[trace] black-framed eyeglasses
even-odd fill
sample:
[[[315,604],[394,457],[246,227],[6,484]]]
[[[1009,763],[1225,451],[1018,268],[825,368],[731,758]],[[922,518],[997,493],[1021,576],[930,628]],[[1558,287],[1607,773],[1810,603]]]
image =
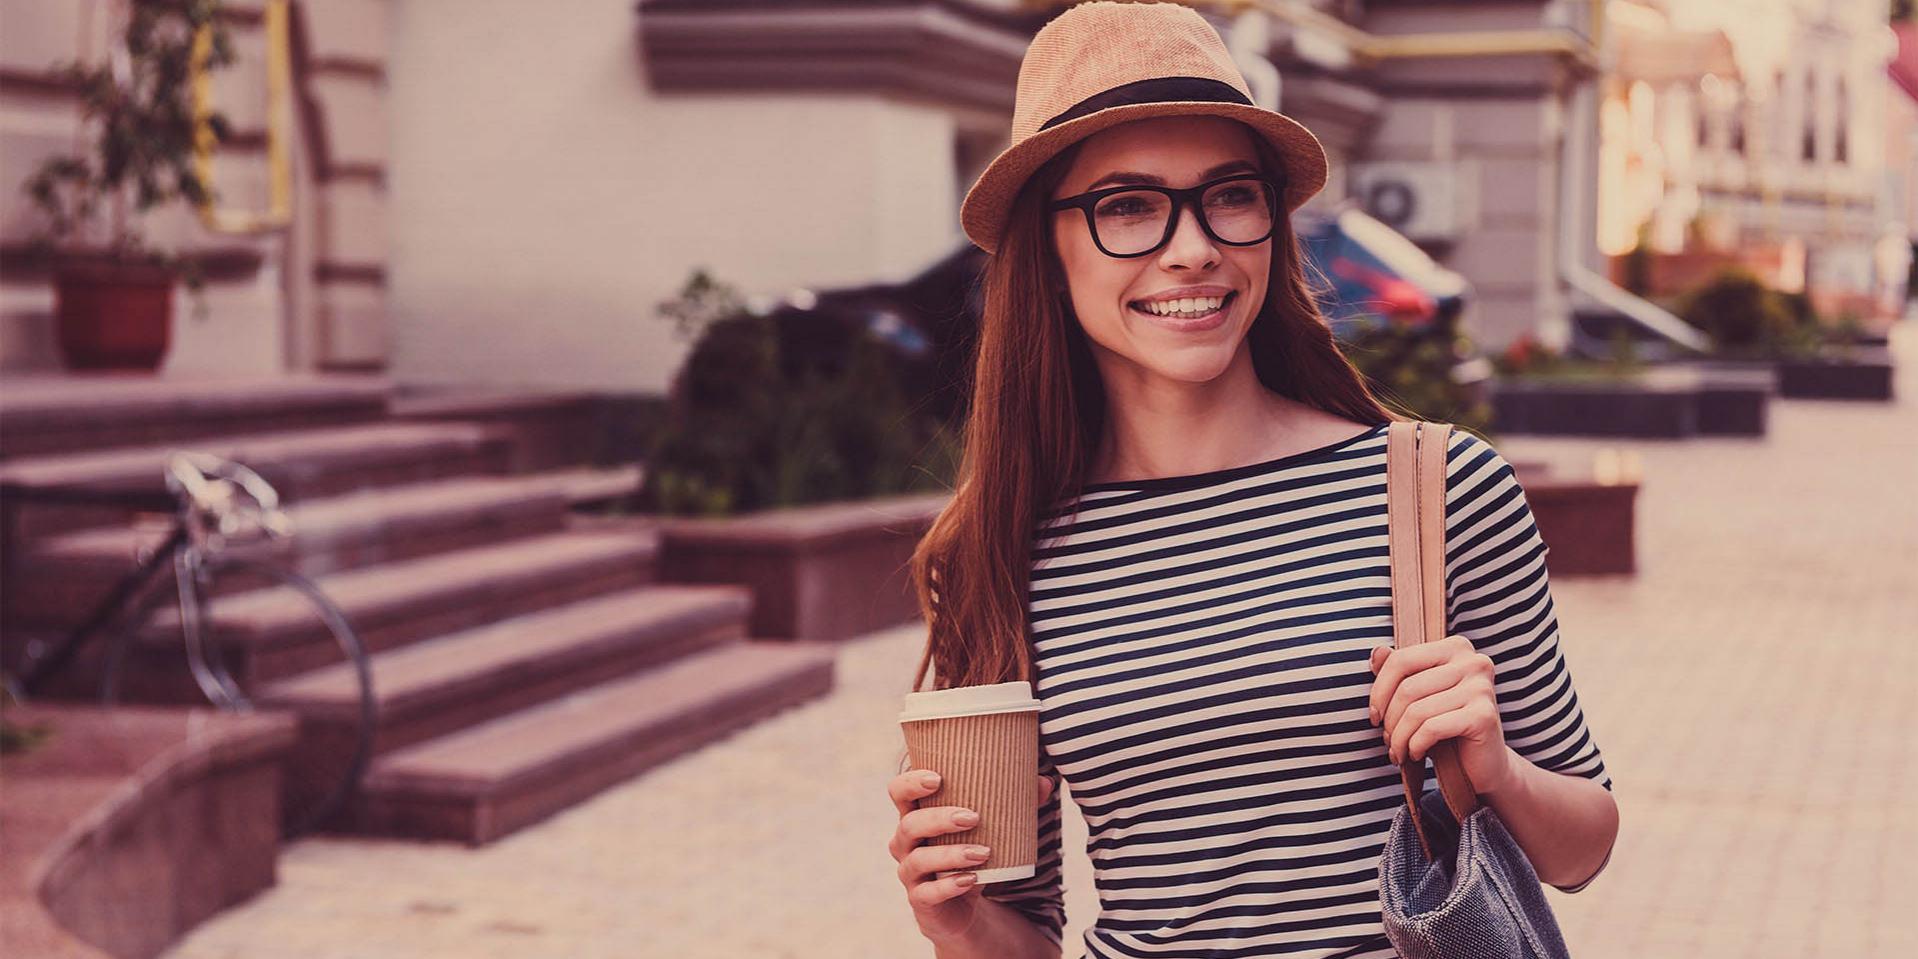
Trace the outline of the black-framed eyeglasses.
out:
[[[1076,208],[1083,212],[1090,233],[1101,252],[1116,259],[1149,255],[1169,242],[1184,206],[1197,199],[1198,220],[1206,233],[1217,242],[1233,246],[1251,246],[1270,238],[1278,218],[1278,199],[1282,184],[1263,174],[1239,173],[1183,189],[1141,185],[1125,185],[1093,191],[1051,202],[1050,212]]]

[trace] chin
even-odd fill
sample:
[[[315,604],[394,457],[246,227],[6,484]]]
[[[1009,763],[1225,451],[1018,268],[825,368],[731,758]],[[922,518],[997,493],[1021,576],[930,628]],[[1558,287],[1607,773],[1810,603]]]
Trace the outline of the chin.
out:
[[[1221,351],[1215,356],[1191,356],[1188,362],[1167,363],[1164,356],[1154,357],[1154,362],[1140,362],[1136,357],[1134,361],[1143,369],[1163,379],[1196,384],[1211,382],[1226,372],[1231,366],[1231,351]],[[1201,351],[1194,350],[1186,352],[1197,353]]]

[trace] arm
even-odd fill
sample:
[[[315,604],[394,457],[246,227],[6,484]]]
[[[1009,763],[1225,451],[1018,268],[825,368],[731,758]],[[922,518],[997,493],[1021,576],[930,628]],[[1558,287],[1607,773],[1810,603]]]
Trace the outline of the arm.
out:
[[[1607,865],[1618,830],[1619,816],[1613,796],[1603,785],[1589,779],[1552,772],[1536,765],[1507,746],[1513,766],[1511,776],[1495,789],[1481,793],[1526,854],[1541,880],[1571,894],[1584,888]]]
[[[1489,444],[1474,435],[1455,430],[1448,457],[1447,544],[1449,633],[1462,634],[1495,663],[1497,706],[1511,772],[1482,794],[1526,853],[1540,879],[1566,892],[1578,892],[1608,864],[1620,820],[1603,759],[1588,727],[1563,652],[1545,561],[1548,550],[1509,463]]]
[[[934,941],[934,954],[937,959],[1057,959],[1062,955],[1060,944],[1042,933],[1039,928],[1010,906],[982,897],[976,904],[975,917],[963,940],[943,942]]]

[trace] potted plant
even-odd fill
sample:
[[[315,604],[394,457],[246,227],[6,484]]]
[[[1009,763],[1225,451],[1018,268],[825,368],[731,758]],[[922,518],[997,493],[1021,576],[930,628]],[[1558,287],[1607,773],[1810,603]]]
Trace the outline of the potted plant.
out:
[[[1892,367],[1889,349],[1858,344],[1860,325],[1855,315],[1830,326],[1818,317],[1808,294],[1773,291],[1754,275],[1736,269],[1723,271],[1680,300],[1678,315],[1712,337],[1719,366],[1762,367],[1775,371],[1778,393],[1789,398],[1892,399]]]
[[[1493,425],[1499,432],[1563,435],[1634,436],[1684,436],[1696,431],[1695,405],[1691,392],[1644,368],[1628,335],[1622,332],[1612,343],[1612,356],[1598,361],[1565,355],[1526,333],[1491,358],[1496,377],[1493,392]]]
[[[30,241],[31,254],[49,266],[55,279],[57,338],[68,367],[75,369],[157,369],[169,345],[173,283],[183,279],[204,317],[203,268],[197,257],[153,249],[141,233],[140,216],[179,198],[198,205],[212,201],[214,193],[195,168],[196,137],[227,141],[231,127],[222,113],[207,115],[203,129],[196,120],[191,88],[196,57],[208,72],[234,62],[232,41],[220,20],[220,0],[140,0],[132,4],[121,45],[110,51],[106,65],[69,62],[54,71],[81,92],[85,120],[98,128],[91,154],[50,157],[23,182],[23,189],[46,215],[44,227]],[[101,212],[109,216],[105,240],[98,239]],[[195,46],[203,29],[207,38],[203,50]]]
[[[728,287],[699,270],[662,309],[695,344],[673,384],[665,421],[651,446],[637,505],[662,516],[660,574],[665,581],[744,584],[754,593],[753,636],[841,639],[914,618],[919,609],[903,570],[915,545],[947,500],[959,453],[951,428],[923,410],[908,408],[900,367],[868,326],[794,309],[749,307]]]
[[[1448,422],[1482,433],[1489,428],[1492,413],[1481,374],[1466,380],[1466,372],[1485,369],[1483,361],[1471,362],[1472,344],[1448,321],[1438,329],[1423,329],[1391,322],[1375,323],[1338,341],[1341,350],[1368,381],[1374,391],[1407,412],[1427,420]]]

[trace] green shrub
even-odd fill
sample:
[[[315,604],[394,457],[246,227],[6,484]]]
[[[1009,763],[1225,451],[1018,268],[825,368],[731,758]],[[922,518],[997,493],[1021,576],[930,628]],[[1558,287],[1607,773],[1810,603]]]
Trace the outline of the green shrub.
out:
[[[1711,337],[1716,352],[1730,357],[1773,358],[1799,353],[1808,347],[1808,337],[1815,343],[1817,323],[1807,297],[1779,293],[1765,285],[1760,278],[1746,270],[1734,267],[1721,270],[1718,274],[1680,299],[1677,312],[1685,320]]]
[[[661,513],[717,516],[762,509],[948,488],[956,471],[958,442],[944,424],[908,409],[895,357],[862,330],[839,329],[823,322],[778,323],[774,316],[745,312],[721,315],[739,299],[700,271],[688,283],[680,299],[661,307],[698,339],[673,384],[665,423],[646,458],[646,480],[637,505]]]
[[[1406,412],[1429,421],[1454,423],[1484,435],[1490,431],[1491,405],[1467,384],[1459,384],[1452,376],[1453,364],[1467,345],[1458,337],[1383,323],[1340,340],[1339,347],[1367,379],[1376,396]]]

